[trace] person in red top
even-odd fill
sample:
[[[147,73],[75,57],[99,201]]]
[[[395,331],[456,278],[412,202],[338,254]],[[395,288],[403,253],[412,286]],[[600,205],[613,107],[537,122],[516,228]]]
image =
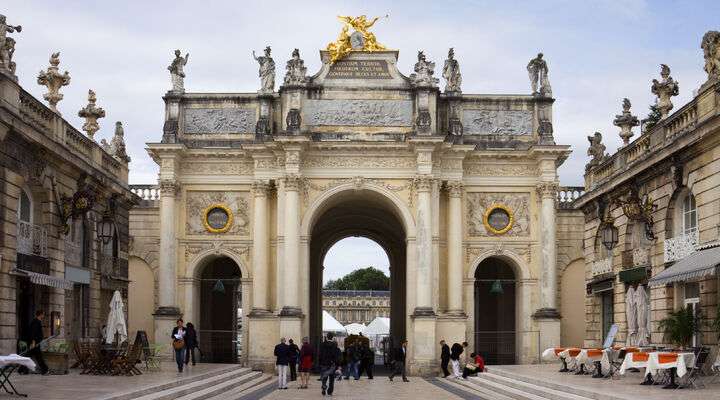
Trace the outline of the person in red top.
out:
[[[309,343],[309,339],[305,336],[302,341],[302,346],[300,350],[300,363],[299,367],[301,384],[299,388],[308,388],[309,378],[310,373],[313,365],[313,360],[314,350]]]
[[[464,367],[462,375],[463,379],[467,379],[467,376],[471,375],[475,375],[478,373],[486,371],[485,367],[484,360],[480,355],[472,352],[470,356],[473,361],[472,363],[469,363]]]

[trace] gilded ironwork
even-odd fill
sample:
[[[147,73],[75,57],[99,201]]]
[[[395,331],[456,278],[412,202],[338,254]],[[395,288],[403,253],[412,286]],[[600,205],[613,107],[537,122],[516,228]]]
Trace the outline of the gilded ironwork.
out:
[[[205,209],[203,213],[203,222],[204,226],[208,232],[213,233],[224,233],[228,231],[232,225],[233,219],[233,214],[230,208],[223,204],[212,204]],[[225,213],[227,217],[224,222],[222,226],[217,226],[211,221],[208,219],[211,217],[211,213],[216,210],[221,211]]]
[[[364,14],[358,17],[344,16],[338,16],[338,19],[344,24],[336,41],[329,43],[326,49],[330,54],[330,63],[332,64],[341,59],[353,51],[380,51],[388,49],[378,42],[376,36],[368,30],[377,22],[380,17],[376,17],[369,21]],[[350,28],[354,29],[354,33],[349,33]]]

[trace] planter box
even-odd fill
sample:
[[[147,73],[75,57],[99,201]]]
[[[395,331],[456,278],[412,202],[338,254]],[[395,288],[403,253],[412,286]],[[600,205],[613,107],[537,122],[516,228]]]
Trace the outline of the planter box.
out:
[[[67,353],[49,352],[43,352],[43,356],[46,363],[49,369],[50,374],[57,375],[62,375],[68,373],[69,365],[69,357]]]

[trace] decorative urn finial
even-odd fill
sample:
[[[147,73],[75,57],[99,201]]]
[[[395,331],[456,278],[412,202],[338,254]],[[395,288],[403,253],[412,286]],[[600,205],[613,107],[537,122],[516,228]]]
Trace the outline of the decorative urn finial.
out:
[[[50,65],[46,71],[40,71],[37,80],[38,84],[48,87],[48,92],[43,95],[44,99],[48,102],[51,109],[56,113],[60,114],[56,106],[58,102],[62,100],[64,96],[60,91],[61,87],[69,85],[71,79],[67,70],[62,75],[59,71],[58,66],[60,62],[59,52],[51,54],[49,61]]]
[[[98,119],[106,117],[104,109],[96,106],[96,93],[92,90],[88,90],[88,104],[78,112],[78,116],[85,118],[86,122],[84,123],[82,128],[88,135],[90,139],[94,140],[94,135],[99,129]]]
[[[622,104],[623,109],[622,114],[616,116],[615,120],[613,122],[614,125],[620,127],[621,131],[619,135],[623,141],[623,145],[628,145],[631,137],[635,135],[632,131],[632,128],[639,125],[639,119],[635,116],[631,115],[630,111],[631,105],[630,100],[624,97]]]

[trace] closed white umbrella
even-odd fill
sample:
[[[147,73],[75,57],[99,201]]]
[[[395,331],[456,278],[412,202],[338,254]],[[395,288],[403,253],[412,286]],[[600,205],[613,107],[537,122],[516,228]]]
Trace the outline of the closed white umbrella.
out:
[[[625,300],[626,308],[627,330],[627,334],[626,345],[630,346],[635,345],[638,326],[637,315],[636,311],[637,311],[635,300],[635,290],[631,285],[626,292],[626,302]]]
[[[648,344],[649,328],[648,330],[649,308],[649,300],[645,286],[640,285],[635,291],[634,298],[635,306],[637,310],[637,329],[636,346],[643,346]]]
[[[116,290],[113,295],[110,305],[110,311],[107,319],[105,340],[107,344],[112,344],[116,333],[119,335],[119,343],[125,342],[128,336],[127,331],[127,327],[124,314],[124,306],[120,292]]]

